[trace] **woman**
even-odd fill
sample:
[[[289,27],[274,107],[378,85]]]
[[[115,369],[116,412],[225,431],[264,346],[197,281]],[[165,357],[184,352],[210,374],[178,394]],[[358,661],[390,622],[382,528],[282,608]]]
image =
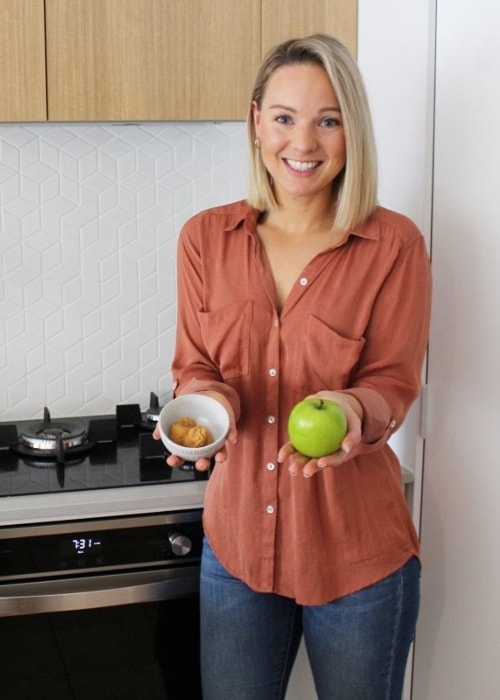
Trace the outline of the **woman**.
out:
[[[204,700],[274,700],[283,697],[300,640],[303,634],[319,700],[394,700],[401,697],[405,666],[417,619],[419,596],[419,543],[401,489],[400,465],[387,443],[418,394],[429,324],[430,280],[429,262],[421,232],[407,218],[377,206],[375,146],[365,92],[356,64],[344,46],[330,36],[316,35],[283,43],[271,50],[257,74],[248,117],[251,171],[249,199],[200,213],[184,225],[178,250],[178,328],[173,370],[175,393],[208,392],[220,400],[230,412],[232,427],[207,486],[204,515],[205,539],[201,577],[201,627]],[[296,452],[288,440],[287,422],[292,406],[309,395],[336,400],[346,412],[349,429],[339,452],[313,460]],[[180,459],[171,455],[168,464],[179,467]],[[199,459],[197,469],[208,469],[208,461]]]

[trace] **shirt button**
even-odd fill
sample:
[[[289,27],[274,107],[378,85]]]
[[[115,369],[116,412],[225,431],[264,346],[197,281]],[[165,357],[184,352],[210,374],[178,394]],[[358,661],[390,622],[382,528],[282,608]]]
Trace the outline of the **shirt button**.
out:
[[[277,327],[279,325],[279,321],[278,319],[274,319],[273,324],[274,327]]]
[[[389,426],[391,429],[395,427],[396,425],[396,420],[392,419],[389,425]]]
[[[266,468],[268,469],[266,470],[273,471],[275,468],[275,464],[273,463],[267,463]]]
[[[269,375],[272,377],[275,377],[277,374],[277,370],[275,368],[271,368],[269,371]]]
[[[299,284],[304,287],[305,286],[308,284],[308,279],[307,277],[303,277],[299,279]]]
[[[270,424],[274,424],[276,420],[275,416],[271,415],[270,414],[267,418],[267,422]]]
[[[269,514],[274,514],[275,510],[273,506],[272,505],[268,505],[266,508],[266,512]]]

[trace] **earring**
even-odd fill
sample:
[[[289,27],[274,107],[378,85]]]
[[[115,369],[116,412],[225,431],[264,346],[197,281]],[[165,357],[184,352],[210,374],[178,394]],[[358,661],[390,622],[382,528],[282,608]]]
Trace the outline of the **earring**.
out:
[[[256,149],[260,149],[261,147],[261,143],[259,138],[256,138],[254,142],[255,147]]]

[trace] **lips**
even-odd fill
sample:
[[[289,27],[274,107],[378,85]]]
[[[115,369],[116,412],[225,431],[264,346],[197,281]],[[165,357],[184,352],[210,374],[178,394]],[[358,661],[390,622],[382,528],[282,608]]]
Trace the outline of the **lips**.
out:
[[[285,159],[285,161],[289,167],[293,170],[300,172],[305,172],[310,171],[316,168],[320,163],[320,161],[300,161],[288,159]]]

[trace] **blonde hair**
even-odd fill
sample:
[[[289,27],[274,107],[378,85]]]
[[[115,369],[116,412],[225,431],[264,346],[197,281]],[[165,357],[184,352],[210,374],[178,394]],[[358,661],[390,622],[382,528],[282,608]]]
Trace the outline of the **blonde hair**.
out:
[[[267,211],[277,206],[269,175],[266,170],[259,149],[255,147],[256,136],[252,105],[254,101],[260,109],[268,80],[275,70],[285,65],[301,63],[311,63],[321,66],[327,73],[340,106],[346,143],[346,165],[332,185],[332,197],[336,199],[335,216],[332,226],[343,231],[351,229],[366,219],[377,206],[377,169],[375,144],[371,116],[364,84],[355,60],[343,44],[332,36],[317,34],[308,37],[288,40],[272,48],[265,57],[257,75],[251,97],[247,120],[247,131],[249,146],[249,202],[261,211]]]

